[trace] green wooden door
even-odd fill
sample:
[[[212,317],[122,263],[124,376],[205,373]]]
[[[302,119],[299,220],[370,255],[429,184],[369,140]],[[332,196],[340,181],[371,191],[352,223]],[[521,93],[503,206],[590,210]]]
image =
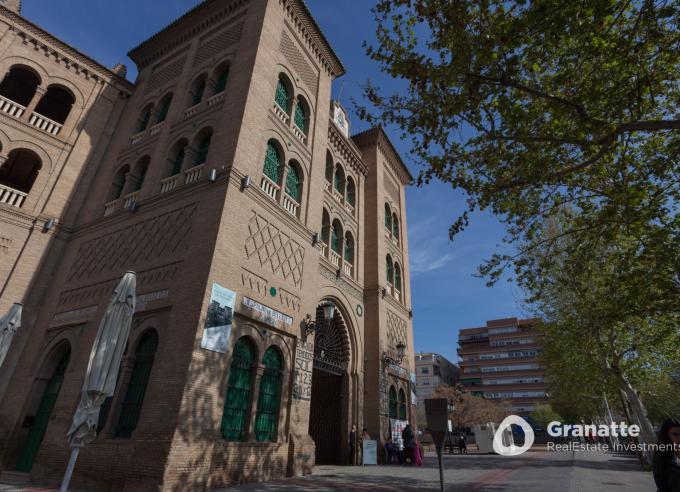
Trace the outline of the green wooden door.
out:
[[[63,355],[47,385],[44,392],[36,415],[22,450],[16,469],[23,472],[30,472],[45,432],[62,384],[66,368],[68,364],[70,356],[70,350]]]

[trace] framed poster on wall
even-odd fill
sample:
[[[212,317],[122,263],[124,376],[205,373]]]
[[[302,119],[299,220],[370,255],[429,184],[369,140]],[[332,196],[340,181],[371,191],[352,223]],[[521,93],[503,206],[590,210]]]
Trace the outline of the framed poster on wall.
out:
[[[222,353],[226,353],[228,348],[229,339],[232,327],[233,314],[236,297],[236,293],[217,284],[213,283],[201,344],[201,348],[208,350]]]

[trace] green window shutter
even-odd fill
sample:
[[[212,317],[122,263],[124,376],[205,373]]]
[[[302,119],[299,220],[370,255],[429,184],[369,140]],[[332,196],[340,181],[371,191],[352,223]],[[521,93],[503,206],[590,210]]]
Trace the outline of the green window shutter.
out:
[[[350,236],[346,236],[345,240],[344,251],[344,259],[348,264],[353,264],[354,256],[354,244],[353,240]]]
[[[401,291],[401,268],[397,265],[394,269],[394,284],[395,288],[399,291]]]
[[[203,137],[201,141],[198,149],[196,155],[195,166],[202,164],[206,161],[210,146],[211,140],[211,136],[209,135],[204,137]]]
[[[341,176],[339,170],[336,170],[334,177],[334,189],[339,192],[342,192],[342,181],[343,181]]]
[[[192,106],[199,104],[202,100],[205,90],[205,80],[202,80],[198,82],[192,95]]]
[[[229,71],[227,70],[223,70],[220,74],[216,82],[214,92],[216,94],[223,92],[225,90],[227,81],[228,79]]]
[[[277,84],[275,97],[275,101],[280,108],[284,110],[284,112],[288,112],[289,102],[289,96],[288,91],[285,85],[281,79],[279,79]]]
[[[385,228],[389,230],[390,232],[392,229],[392,217],[390,209],[388,204],[385,204]]]
[[[287,173],[285,189],[286,193],[299,204],[301,195],[301,185],[299,175],[297,170],[294,165],[289,164]]]
[[[130,437],[136,428],[143,404],[144,398],[151,372],[158,343],[158,336],[155,330],[150,330],[141,339],[136,349],[134,366],[131,374],[126,393],[122,406],[121,413],[115,431],[115,437]]]
[[[389,418],[398,419],[398,409],[397,394],[395,389],[392,385],[389,390]]]
[[[278,184],[280,172],[280,167],[281,165],[279,153],[275,146],[271,143],[268,143],[266,151],[264,167],[264,175],[274,182]]]
[[[277,425],[280,401],[280,391],[282,360],[278,351],[271,346],[265,353],[263,360],[265,368],[260,381],[260,385],[256,415],[255,432],[256,441],[273,441],[277,433]]]
[[[333,251],[339,254],[341,253],[340,248],[340,234],[336,225],[335,224],[332,226],[331,235],[331,247]]]
[[[140,174],[137,178],[134,191],[138,191],[142,188],[145,177],[148,169],[148,165],[145,165],[141,170]]]
[[[250,411],[252,390],[253,368],[255,361],[255,349],[252,343],[247,338],[243,337],[236,342],[233,351],[233,358],[229,373],[228,386],[224,406],[224,411],[221,424],[221,431],[224,438],[229,441],[242,441],[245,432]]]
[[[393,236],[397,239],[399,239],[399,221],[395,214],[392,220],[392,230]]]
[[[347,195],[346,199],[349,204],[353,206],[355,205],[355,187],[353,183],[354,182],[348,181],[347,190]]]
[[[298,101],[295,108],[294,117],[294,123],[296,127],[306,134],[307,130],[306,129],[304,109],[301,103]]]
[[[179,149],[173,161],[172,171],[171,176],[179,174],[181,170],[185,155],[185,151],[186,147],[181,147],[183,148]]]
[[[393,263],[391,259],[391,257],[387,256],[386,263],[386,279],[389,284],[392,284],[394,279],[394,272]]]
[[[141,114],[136,133],[139,133],[143,131],[147,128],[151,115],[151,108],[148,108]]]
[[[157,119],[157,123],[161,123],[162,122],[166,119],[172,99],[171,97],[167,97],[163,102],[159,110],[158,116]]]
[[[399,390],[399,399],[398,403],[399,407],[398,409],[399,419],[402,420],[406,420],[407,416],[406,405],[406,401],[405,394],[403,390]]]
[[[70,349],[61,358],[48,382],[43,394],[33,423],[30,428],[16,466],[16,471],[30,472],[38,452],[47,427],[63,381],[65,372],[69,362],[70,356]]]

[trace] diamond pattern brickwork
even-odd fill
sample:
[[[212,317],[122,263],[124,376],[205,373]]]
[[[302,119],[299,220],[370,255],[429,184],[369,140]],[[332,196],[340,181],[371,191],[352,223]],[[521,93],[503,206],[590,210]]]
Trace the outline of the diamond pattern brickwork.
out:
[[[248,259],[255,258],[259,261],[260,266],[270,271],[275,275],[292,282],[298,288],[302,287],[304,248],[298,243],[265,218],[254,213],[248,225],[249,235],[245,243],[245,250]]]
[[[133,269],[137,263],[158,260],[186,250],[196,205],[192,204],[111,232],[85,242],[80,246],[76,260],[68,275],[68,281],[72,282],[109,272],[124,269]]]
[[[399,342],[407,343],[407,321],[389,309],[387,311],[386,322],[388,345],[388,353],[394,357],[397,352],[396,347]]]
[[[280,46],[281,51],[292,66],[295,71],[300,77],[312,94],[316,94],[318,78],[316,70],[311,67],[286,31],[283,30]]]

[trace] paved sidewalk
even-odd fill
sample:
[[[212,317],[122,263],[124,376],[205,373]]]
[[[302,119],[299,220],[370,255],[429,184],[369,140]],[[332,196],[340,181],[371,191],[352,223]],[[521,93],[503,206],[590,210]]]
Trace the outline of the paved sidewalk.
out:
[[[470,491],[475,492],[598,492],[609,490],[637,492],[655,491],[651,474],[641,471],[636,456],[593,451],[561,452],[532,451],[518,457],[502,457],[495,455],[444,455],[445,491],[450,492]],[[318,466],[312,476],[287,479],[273,482],[244,484],[219,490],[226,492],[333,492],[347,491],[394,492],[439,491],[439,479],[436,456],[427,452],[423,467],[397,466],[368,466],[364,467]],[[57,491],[55,488],[13,484],[0,481],[0,492]]]

